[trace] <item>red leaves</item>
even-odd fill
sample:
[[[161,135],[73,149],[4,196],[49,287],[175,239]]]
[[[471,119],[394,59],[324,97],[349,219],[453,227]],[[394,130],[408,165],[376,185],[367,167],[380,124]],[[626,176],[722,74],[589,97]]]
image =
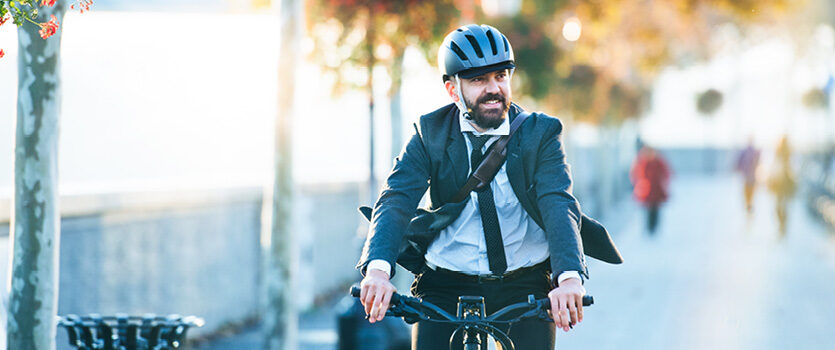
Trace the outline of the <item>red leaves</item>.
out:
[[[0,49],[0,58],[2,58],[5,54],[4,50],[2,49]]]
[[[89,11],[90,7],[93,3],[93,0],[79,0],[77,4],[73,4],[69,7],[73,9],[77,8],[74,6],[78,5],[79,7],[80,13],[84,13],[85,11]]]
[[[41,6],[46,6],[53,7],[56,2],[56,0],[42,0],[41,2]]]
[[[43,39],[48,38],[56,33],[59,26],[59,23],[54,15],[51,15],[51,20],[48,22],[40,23],[41,29],[39,33]]]

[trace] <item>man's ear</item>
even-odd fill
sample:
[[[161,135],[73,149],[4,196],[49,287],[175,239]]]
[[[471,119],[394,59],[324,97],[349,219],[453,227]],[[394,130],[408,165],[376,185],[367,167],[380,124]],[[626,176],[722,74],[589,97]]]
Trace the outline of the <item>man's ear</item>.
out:
[[[445,84],[445,88],[449,95],[455,103],[459,103],[459,98],[456,92],[455,84],[454,84],[452,80],[448,80],[443,84]]]

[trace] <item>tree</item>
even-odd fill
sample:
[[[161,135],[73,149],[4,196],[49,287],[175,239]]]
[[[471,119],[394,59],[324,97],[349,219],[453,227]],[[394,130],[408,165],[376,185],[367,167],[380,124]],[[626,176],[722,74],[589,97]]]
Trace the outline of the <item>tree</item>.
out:
[[[705,60],[711,56],[709,41],[712,28],[721,23],[735,23],[741,26],[754,23],[768,22],[785,15],[792,7],[788,0],[741,1],[731,0],[689,0],[657,1],[619,0],[615,1],[583,2],[567,10],[584,20],[583,39],[578,41],[567,57],[571,64],[583,63],[593,66],[597,76],[595,86],[596,96],[606,95],[613,96],[618,85],[633,94],[625,100],[632,104],[642,105],[642,95],[646,94],[660,69],[668,65]],[[611,98],[597,98],[598,107],[587,111],[581,117],[596,121],[612,118]]]
[[[375,104],[373,94],[374,67],[380,64],[385,66],[392,81],[389,91],[391,101],[392,143],[392,157],[401,147],[402,120],[400,106],[400,91],[403,69],[403,56],[407,47],[411,45],[420,48],[431,62],[437,54],[437,50],[445,34],[456,26],[459,11],[452,0],[421,1],[415,0],[395,1],[377,0],[315,0],[310,3],[308,11],[311,35],[316,46],[312,56],[334,79],[333,93],[338,94],[347,89],[358,88],[367,90],[369,101],[369,118],[372,129],[371,134],[370,187],[371,197],[376,197],[376,181],[374,177],[374,159],[373,116]],[[351,72],[362,69],[367,77],[363,80],[351,80]]]
[[[594,122],[618,122],[623,119],[638,116],[645,107],[651,84],[660,69],[670,64],[700,60],[710,57],[708,41],[711,28],[718,24],[729,22],[741,24],[772,22],[783,17],[797,6],[786,0],[739,1],[727,0],[682,0],[660,1],[624,0],[575,1],[530,0],[523,2],[519,13],[510,18],[493,18],[480,14],[479,21],[494,23],[513,43],[519,69],[515,74],[518,78],[516,90],[553,110],[569,111],[576,119]],[[562,37],[563,25],[570,17],[582,24],[582,36],[575,42]]]
[[[300,21],[302,8],[300,0],[280,0],[281,25],[278,88],[278,109],[275,126],[274,177],[272,192],[264,202],[269,216],[265,216],[262,226],[263,240],[266,250],[263,255],[265,267],[262,277],[266,305],[263,317],[264,349],[296,349],[297,317],[292,291],[292,260],[294,256],[291,219],[293,198],[292,159],[292,124],[295,76],[302,30]]]
[[[50,32],[57,37],[41,41],[38,36],[44,36],[43,27],[28,25],[22,25],[18,31],[19,54],[18,73],[17,125],[15,147],[15,174],[14,213],[11,225],[11,236],[13,251],[8,326],[8,349],[51,349],[55,347],[58,282],[58,261],[60,234],[60,215],[58,203],[58,141],[61,92],[59,75],[60,33]],[[62,20],[65,8],[61,1],[53,5],[40,8],[40,15],[51,18],[56,23]]]

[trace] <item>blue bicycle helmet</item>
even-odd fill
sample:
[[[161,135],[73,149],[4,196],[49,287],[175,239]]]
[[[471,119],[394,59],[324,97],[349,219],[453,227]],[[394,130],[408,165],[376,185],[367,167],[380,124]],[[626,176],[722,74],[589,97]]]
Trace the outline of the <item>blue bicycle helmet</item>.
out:
[[[493,26],[471,24],[460,27],[447,35],[439,50],[438,61],[439,68],[443,76],[443,80],[446,81],[457,75],[462,78],[471,78],[489,72],[504,69],[515,69],[514,55],[510,44],[506,37]]]

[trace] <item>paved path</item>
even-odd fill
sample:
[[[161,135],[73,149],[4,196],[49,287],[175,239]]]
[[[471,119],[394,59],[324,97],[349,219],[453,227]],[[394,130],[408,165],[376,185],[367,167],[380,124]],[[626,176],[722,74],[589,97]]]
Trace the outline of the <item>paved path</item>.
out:
[[[673,182],[671,200],[663,210],[660,232],[650,239],[643,231],[643,214],[640,208],[628,202],[603,220],[612,233],[626,260],[625,264],[616,266],[590,261],[591,278],[586,284],[587,290],[596,297],[596,304],[586,310],[586,320],[572,331],[558,335],[558,349],[835,349],[835,237],[813,219],[799,200],[792,203],[788,236],[778,240],[772,199],[762,189],[757,193],[755,214],[749,218],[743,214],[741,183],[726,177],[680,177]],[[324,309],[301,316],[300,350],[336,349],[333,314]],[[206,350],[259,348],[257,333],[252,331],[198,348]]]
[[[791,205],[788,235],[785,239],[778,239],[772,198],[761,189],[757,194],[754,215],[748,219],[743,213],[741,183],[725,178],[692,177],[679,179],[673,184],[671,200],[662,212],[662,224],[660,234],[652,239],[642,232],[643,217],[635,215],[623,220],[623,231],[612,228],[627,263],[619,266],[591,263],[591,278],[586,284],[588,291],[596,297],[596,305],[586,312],[586,321],[571,333],[558,337],[558,349],[835,349],[835,263],[835,237],[811,217],[799,199]],[[622,213],[635,212],[625,207]]]

